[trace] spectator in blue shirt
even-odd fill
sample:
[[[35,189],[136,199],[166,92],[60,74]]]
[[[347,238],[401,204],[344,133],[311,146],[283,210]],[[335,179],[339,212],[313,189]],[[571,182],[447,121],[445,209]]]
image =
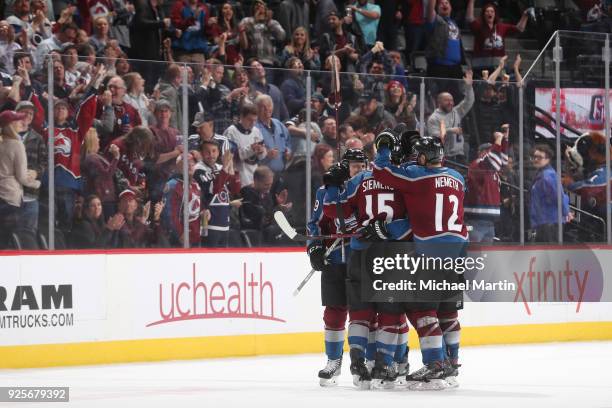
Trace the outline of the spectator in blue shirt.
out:
[[[269,95],[261,94],[255,100],[258,113],[258,119],[255,126],[260,130],[267,150],[267,155],[260,163],[267,166],[274,172],[278,173],[284,170],[286,163],[289,159],[291,154],[290,147],[290,138],[288,130],[280,121],[272,117],[274,105],[272,99]]]
[[[380,6],[368,2],[368,0],[358,0],[354,4],[349,6],[349,7],[363,34],[365,42],[368,48],[372,47],[376,42],[378,26],[381,14],[381,10]]]
[[[426,20],[426,27],[429,32],[428,43],[425,53],[427,58],[427,77],[452,78],[460,79],[463,77],[462,64],[464,60],[464,56],[459,27],[457,23],[451,18],[452,7],[449,0],[430,0],[427,7]],[[438,89],[434,90],[434,94],[445,91],[451,93],[457,101],[461,99],[461,91],[457,85],[461,81],[437,81]]]
[[[548,145],[537,145],[534,149],[531,157],[533,165],[537,170],[530,192],[530,207],[529,212],[531,229],[535,231],[535,242],[556,242],[558,238],[557,201],[558,176],[550,164],[551,159],[553,155],[552,150]],[[572,217],[569,211],[569,198],[565,192],[563,192],[563,223],[569,222]]]

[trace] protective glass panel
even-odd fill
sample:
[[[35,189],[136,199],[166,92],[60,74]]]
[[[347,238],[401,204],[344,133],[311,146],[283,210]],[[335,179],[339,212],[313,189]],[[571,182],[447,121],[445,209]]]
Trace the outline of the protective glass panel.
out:
[[[605,79],[606,67],[603,59],[606,35],[598,33],[559,32],[559,43],[563,57],[560,67],[560,80],[555,90],[558,94],[559,105],[554,104],[550,110],[556,119],[556,109],[560,114],[560,129],[561,171],[564,190],[564,200],[569,199],[569,208],[564,208],[568,205],[563,201],[563,234],[564,242],[607,242],[606,224],[609,213],[606,209],[606,189],[609,177],[606,173],[606,156],[605,152],[606,90]],[[543,101],[549,101],[550,92],[542,89],[536,96]],[[583,144],[594,147],[585,149],[578,146]],[[556,121],[551,124],[556,131]]]

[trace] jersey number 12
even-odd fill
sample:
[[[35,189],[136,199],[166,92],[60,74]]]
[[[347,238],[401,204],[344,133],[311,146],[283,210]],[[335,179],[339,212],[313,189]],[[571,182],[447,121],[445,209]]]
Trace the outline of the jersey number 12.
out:
[[[458,213],[459,201],[457,196],[451,194],[448,196],[448,200],[453,207],[451,216],[447,219],[447,230],[460,232],[462,229],[462,225],[456,223],[458,219]],[[444,194],[436,193],[435,216],[435,229],[439,232],[444,231],[443,224]]]

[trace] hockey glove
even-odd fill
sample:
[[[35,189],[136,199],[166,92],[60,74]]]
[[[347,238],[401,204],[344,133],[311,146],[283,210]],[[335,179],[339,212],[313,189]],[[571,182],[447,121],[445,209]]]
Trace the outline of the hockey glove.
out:
[[[370,223],[362,230],[362,234],[359,240],[374,242],[386,241],[386,240],[390,239],[390,234],[387,230],[385,222],[380,220],[376,220]]]
[[[325,265],[325,249],[322,245],[317,243],[313,243],[308,246],[307,250],[310,260],[311,265],[313,269],[318,271],[322,271]]]
[[[324,173],[323,178],[323,183],[326,187],[331,186],[339,187],[343,186],[344,182],[349,179],[349,170],[347,165],[342,163],[336,163],[329,168],[327,172]]]
[[[378,134],[375,139],[375,146],[377,151],[385,147],[392,151],[399,141],[397,137],[392,130],[386,129]]]

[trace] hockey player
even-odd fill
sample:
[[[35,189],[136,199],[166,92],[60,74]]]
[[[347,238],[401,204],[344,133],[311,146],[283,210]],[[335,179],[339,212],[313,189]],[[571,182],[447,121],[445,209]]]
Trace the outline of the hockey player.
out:
[[[439,256],[442,249],[444,256],[462,256],[467,242],[467,229],[463,222],[464,179],[457,171],[441,166],[445,151],[439,138],[424,137],[417,141],[414,146],[418,165],[396,166],[390,162],[390,151],[400,142],[392,136],[383,133],[376,138],[378,152],[373,169],[374,177],[381,182],[403,193],[403,200],[412,220],[414,239],[417,253],[429,256]],[[456,386],[456,379],[458,364],[459,334],[460,328],[457,311],[462,308],[462,300],[446,301],[453,293],[440,295],[440,302],[434,301],[424,302],[411,310],[409,316],[412,325],[416,328],[421,345],[424,367],[406,378],[409,382],[415,382],[410,389],[435,389]]]
[[[420,137],[419,131],[411,130],[403,123],[399,123],[393,130],[394,135],[399,141],[398,146],[395,147],[391,153],[391,161],[396,164],[409,165],[416,164],[416,157],[414,151],[414,144]],[[394,361],[397,373],[396,386],[402,387],[407,385],[406,378],[409,369],[408,358],[408,336],[409,328],[406,320],[407,314],[402,314],[402,319],[400,329],[398,335],[398,341]]]
[[[332,240],[324,241],[309,241],[307,250],[313,270],[321,270],[321,293],[322,303],[325,307],[323,318],[325,326],[325,352],[328,358],[327,365],[318,374],[321,386],[330,386],[337,385],[337,380],[341,372],[342,357],[347,314],[346,285],[346,264],[341,255],[341,247],[337,246],[326,258],[324,253],[332,244]],[[323,185],[316,191],[316,198],[311,217],[307,226],[309,235],[333,234],[338,232],[335,218],[327,217],[323,211],[323,202],[326,190]],[[350,148],[343,156],[343,161],[348,163],[349,174],[352,177],[366,169],[367,162],[364,151]],[[351,230],[357,225],[350,225],[347,230]]]
[[[327,217],[342,219],[355,219],[363,239],[352,238],[350,243],[351,251],[348,259],[347,276],[347,298],[349,309],[349,340],[351,364],[351,371],[354,383],[357,387],[366,389],[370,387],[372,378],[376,380],[375,386],[386,386],[394,382],[396,375],[393,362],[397,345],[397,340],[401,325],[401,313],[395,309],[395,305],[384,303],[375,304],[361,298],[362,251],[368,247],[368,241],[390,238],[395,239],[403,239],[410,235],[410,225],[406,218],[401,196],[388,187],[375,181],[370,170],[361,172],[347,181],[349,174],[346,164],[341,163],[331,167],[324,177],[324,183],[327,187],[324,203],[324,212]],[[378,308],[375,364],[371,375],[366,366],[365,357],[368,342],[369,328],[376,314]],[[385,226],[384,237],[379,229],[381,225]]]

